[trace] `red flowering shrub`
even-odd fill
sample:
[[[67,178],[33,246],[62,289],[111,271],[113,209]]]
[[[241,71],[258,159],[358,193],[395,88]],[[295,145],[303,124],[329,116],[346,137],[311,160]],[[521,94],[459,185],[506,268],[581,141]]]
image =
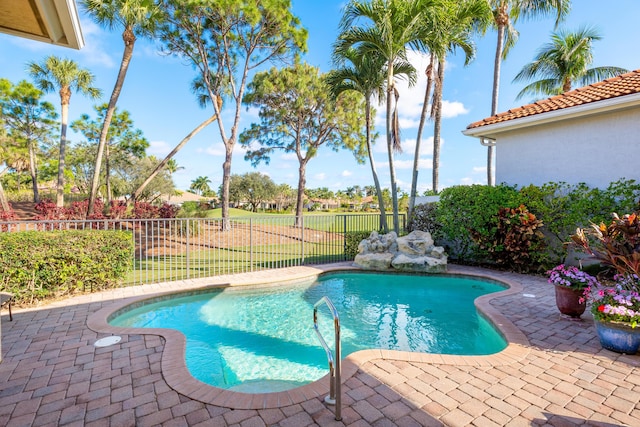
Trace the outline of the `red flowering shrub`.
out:
[[[133,218],[140,219],[153,219],[159,217],[159,208],[146,202],[135,202],[133,210]]]
[[[159,210],[159,214],[160,218],[175,218],[179,210],[179,207],[165,202],[160,208]]]
[[[116,200],[112,200],[110,206],[109,217],[113,219],[118,219],[126,217],[126,213],[127,209],[126,203],[124,201]]]

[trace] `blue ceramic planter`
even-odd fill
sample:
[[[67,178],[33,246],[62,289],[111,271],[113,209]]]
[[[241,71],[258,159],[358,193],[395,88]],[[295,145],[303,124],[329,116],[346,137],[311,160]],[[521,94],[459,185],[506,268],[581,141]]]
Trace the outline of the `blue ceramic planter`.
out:
[[[627,324],[615,322],[602,322],[595,320],[596,330],[601,344],[603,348],[616,352],[632,355],[637,353],[640,346],[640,327],[632,328]]]

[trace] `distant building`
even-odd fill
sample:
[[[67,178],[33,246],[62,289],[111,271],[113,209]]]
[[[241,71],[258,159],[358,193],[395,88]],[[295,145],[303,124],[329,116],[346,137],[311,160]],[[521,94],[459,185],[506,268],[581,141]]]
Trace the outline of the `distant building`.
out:
[[[622,178],[640,180],[640,69],[631,72],[495,115],[469,125],[463,134],[492,142],[496,146],[495,182],[521,186],[563,181],[572,184],[583,182],[592,187],[605,188],[609,183]]]

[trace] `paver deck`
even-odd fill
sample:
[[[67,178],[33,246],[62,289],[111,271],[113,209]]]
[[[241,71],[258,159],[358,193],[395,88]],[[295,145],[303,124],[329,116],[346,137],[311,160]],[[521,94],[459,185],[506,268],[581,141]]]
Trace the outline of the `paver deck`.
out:
[[[477,305],[502,329],[511,342],[505,351],[490,356],[466,357],[379,351],[359,352],[345,360],[342,421],[335,421],[333,409],[322,401],[329,387],[325,381],[284,393],[257,395],[223,392],[183,376],[179,337],[146,333],[117,334],[123,338],[118,344],[97,349],[95,341],[113,333],[104,322],[105,314],[134,298],[170,291],[227,283],[238,285],[304,277],[346,265],[291,268],[215,278],[124,288],[76,297],[31,309],[14,309],[12,323],[5,309],[2,314],[2,361],[0,365],[0,426],[76,425],[81,426],[293,426],[509,426],[551,425],[640,426],[640,357],[616,354],[600,347],[590,315],[586,312],[581,320],[571,320],[560,315],[555,307],[554,290],[544,278],[458,266],[448,268],[453,273],[484,275],[512,284],[511,291],[481,298]]]

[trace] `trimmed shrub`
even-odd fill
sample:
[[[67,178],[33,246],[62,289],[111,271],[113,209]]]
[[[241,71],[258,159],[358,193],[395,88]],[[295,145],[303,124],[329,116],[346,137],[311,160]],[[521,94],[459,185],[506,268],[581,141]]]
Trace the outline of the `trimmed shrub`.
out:
[[[371,232],[363,231],[354,231],[352,232],[347,232],[345,236],[345,260],[354,260],[356,255],[358,254],[358,246],[361,241],[368,238],[371,234]]]
[[[440,200],[437,204],[435,216],[440,227],[432,234],[437,244],[445,247],[448,254],[451,259],[483,264],[489,257],[488,252],[477,245],[471,235],[471,230],[475,231],[480,239],[487,241],[496,233],[499,221],[496,213],[503,207],[519,207],[518,192],[515,188],[504,185],[492,187],[481,185],[474,185],[470,186],[455,186],[444,189],[440,195]]]
[[[538,220],[534,214],[530,213],[523,204],[516,208],[501,208],[498,212],[498,225],[493,236],[485,236],[471,229],[472,236],[481,249],[487,251],[492,261],[499,267],[519,272],[542,271],[546,270],[540,264],[541,260],[538,255],[542,253],[544,245],[544,236],[539,229],[543,226],[542,221]]]
[[[528,248],[530,257],[537,267],[546,269],[567,261],[567,243],[577,227],[586,227],[592,221],[609,223],[612,212],[628,212],[637,210],[640,206],[640,184],[633,180],[622,179],[611,183],[605,190],[590,187],[585,184],[548,183],[539,187],[532,185],[519,189],[503,185],[492,187],[479,185],[451,187],[443,190],[438,203],[416,206],[412,228],[430,232],[437,244],[445,247],[451,259],[466,263],[494,264],[496,255],[490,251],[491,243],[501,234],[499,210],[505,208],[514,209],[523,204],[543,225],[535,230],[544,234],[544,245],[533,244]],[[500,251],[500,244],[498,239],[494,250]]]
[[[93,291],[115,287],[132,267],[133,251],[132,233],[125,231],[85,230],[66,230],[64,231],[30,231],[10,233],[0,233],[0,289],[14,294],[17,302],[32,304],[42,300],[70,295],[78,292]]]
[[[434,236],[439,234],[442,227],[439,223],[437,214],[438,208],[437,202],[435,203],[428,203],[416,205],[412,213],[412,217],[409,222],[409,232],[416,230],[425,231],[430,233]]]

